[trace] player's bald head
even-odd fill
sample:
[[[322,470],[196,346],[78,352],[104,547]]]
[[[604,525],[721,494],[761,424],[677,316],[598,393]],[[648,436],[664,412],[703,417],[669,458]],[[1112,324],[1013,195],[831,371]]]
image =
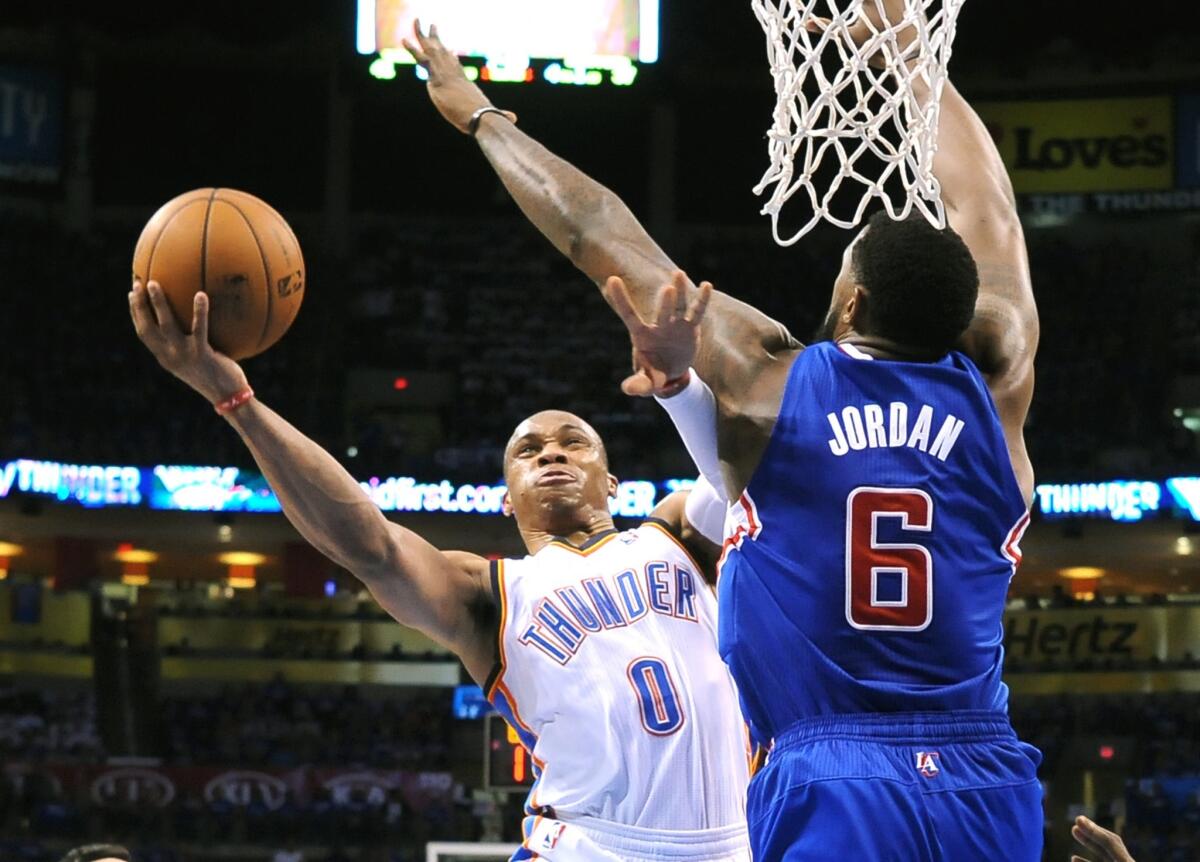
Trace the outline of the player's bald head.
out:
[[[545,410],[534,414],[525,419],[517,426],[506,445],[504,458],[506,466],[514,453],[515,446],[522,440],[532,436],[546,437],[573,430],[585,435],[598,449],[607,468],[608,462],[607,452],[602,438],[590,423],[575,414],[560,410]]]

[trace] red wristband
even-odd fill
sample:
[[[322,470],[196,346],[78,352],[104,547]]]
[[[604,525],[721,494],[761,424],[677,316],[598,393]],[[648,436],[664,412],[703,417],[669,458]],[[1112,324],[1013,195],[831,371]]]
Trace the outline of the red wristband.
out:
[[[670,398],[682,392],[688,385],[691,381],[691,370],[689,367],[684,373],[673,379],[666,381],[656,394],[661,398]]]
[[[232,412],[247,403],[254,397],[254,393],[252,389],[248,387],[229,398],[214,405],[216,413],[223,416]]]

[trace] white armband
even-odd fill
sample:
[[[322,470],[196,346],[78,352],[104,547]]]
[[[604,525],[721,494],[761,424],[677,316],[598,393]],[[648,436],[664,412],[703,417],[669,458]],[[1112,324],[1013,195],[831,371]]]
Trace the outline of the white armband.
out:
[[[690,490],[685,502],[685,513],[688,523],[707,539],[719,546],[724,543],[724,527],[728,505],[721,495],[704,476],[700,476]]]
[[[690,379],[686,387],[677,394],[668,398],[655,397],[657,402],[664,407],[678,431],[688,452],[699,471],[722,501],[726,501],[725,486],[718,455],[717,430],[717,407],[715,397],[711,389],[693,369],[689,369]]]

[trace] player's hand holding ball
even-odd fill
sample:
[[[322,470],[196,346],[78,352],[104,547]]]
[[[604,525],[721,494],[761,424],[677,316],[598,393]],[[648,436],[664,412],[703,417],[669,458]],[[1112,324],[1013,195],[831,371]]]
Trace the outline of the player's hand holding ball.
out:
[[[169,201],[152,216],[139,237],[132,261],[133,287],[129,295],[130,311],[138,335],[163,367],[205,396],[224,414],[236,408],[253,396],[236,361],[258,355],[276,343],[293,323],[304,297],[305,267],[299,244],[289,225],[277,211],[255,196],[229,188],[207,188],[191,191]]]
[[[146,285],[136,280],[129,295],[130,313],[138,336],[165,369],[215,404],[249,388],[245,374],[236,362],[211,348],[208,340],[209,318],[209,297],[203,292],[196,293],[193,302],[191,333],[185,333],[177,322],[161,286],[153,281]]]
[[[429,74],[428,91],[435,106],[445,119],[466,135],[473,133],[471,122],[477,111],[491,106],[491,102],[475,84],[468,80],[458,57],[441,43],[436,24],[430,27],[428,34],[422,33],[420,21],[414,23],[414,42],[407,39],[403,40],[404,45],[414,58]],[[508,111],[501,112],[509,121],[516,122],[516,115]]]

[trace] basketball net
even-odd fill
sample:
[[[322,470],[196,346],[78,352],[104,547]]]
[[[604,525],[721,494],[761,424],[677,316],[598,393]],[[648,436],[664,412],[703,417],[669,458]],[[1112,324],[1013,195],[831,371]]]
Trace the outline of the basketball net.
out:
[[[933,174],[940,100],[955,33],[956,20],[964,0],[903,0],[904,12],[900,21],[887,21],[882,0],[750,0],[767,36],[767,49],[777,96],[773,125],[768,135],[771,165],[754,193],[769,196],[762,213],[771,217],[775,241],[789,247],[824,220],[846,229],[859,225],[873,199],[879,198],[891,219],[904,219],[916,208],[938,229],[946,225],[939,184]],[[811,206],[812,216],[797,233],[786,239],[780,235],[780,215],[785,205],[802,191]],[[851,219],[839,217],[830,210],[836,194],[854,195],[858,185],[863,192]],[[858,46],[850,32],[862,18],[870,35]],[[872,170],[882,162],[882,173],[872,178],[861,171]],[[903,188],[903,195],[885,190],[887,182]],[[837,173],[822,192],[816,184]],[[824,65],[825,59],[836,60],[836,70]]]

